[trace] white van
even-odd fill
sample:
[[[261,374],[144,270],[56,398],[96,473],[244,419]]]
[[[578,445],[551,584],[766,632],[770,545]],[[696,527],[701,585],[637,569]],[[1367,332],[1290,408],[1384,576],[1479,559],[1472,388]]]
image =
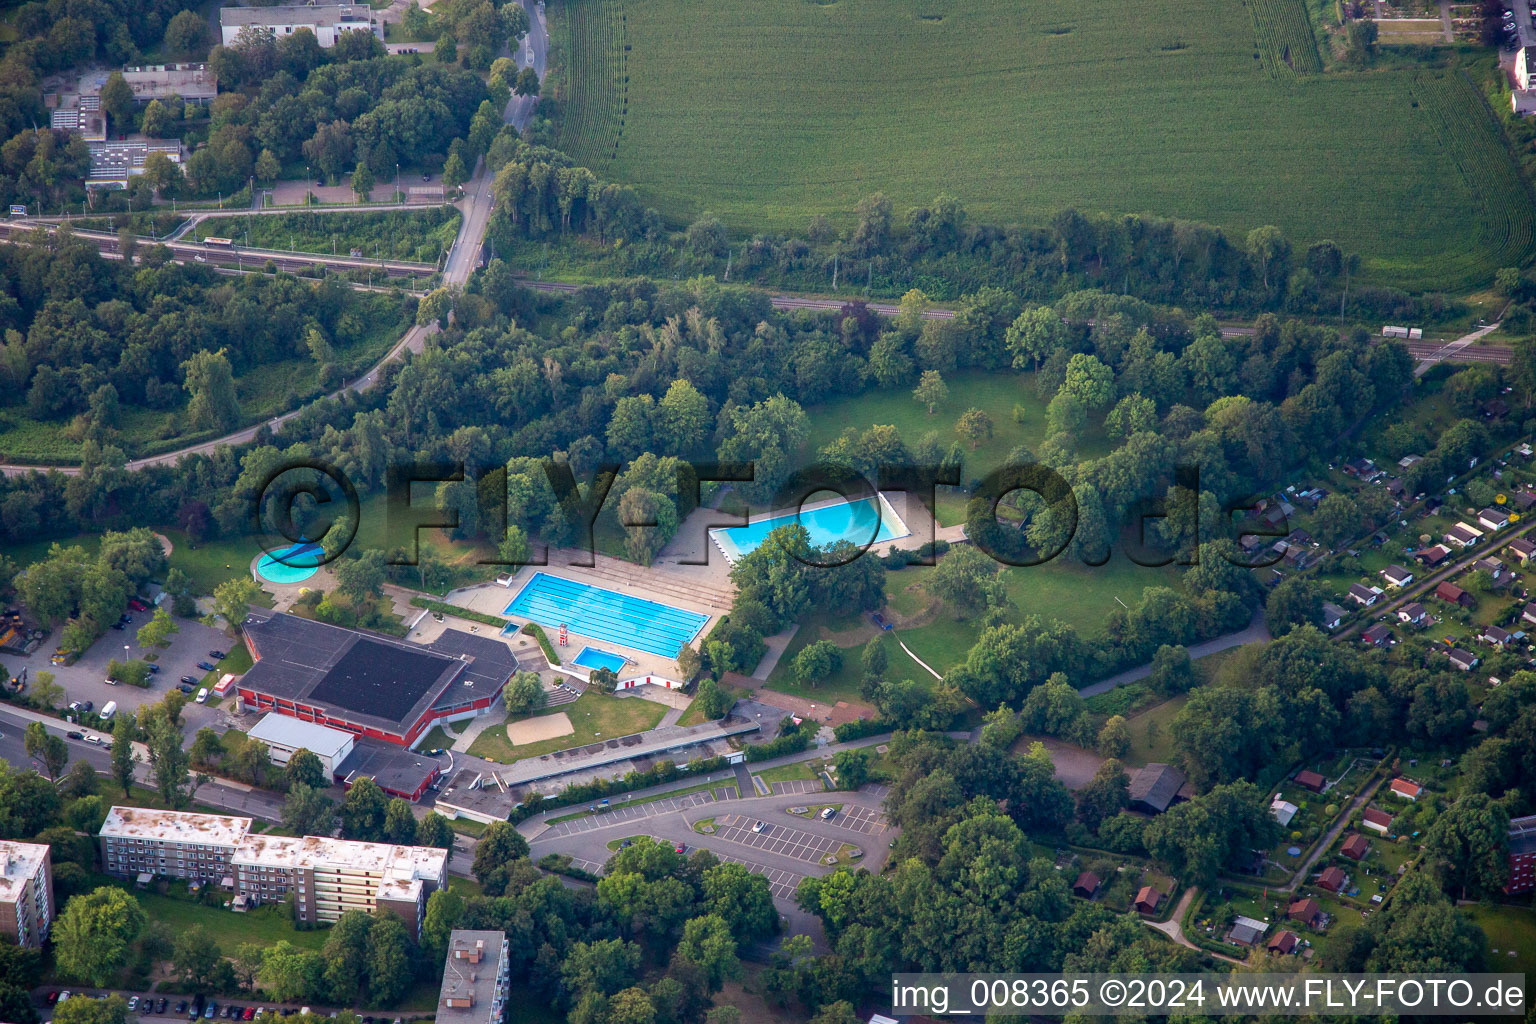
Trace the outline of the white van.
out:
[[[209,695],[209,690],[205,687],[201,687],[198,691],[195,697],[195,702],[200,704],[205,703]]]
[[[100,710],[99,714],[100,718],[106,721],[110,721],[115,714],[117,707],[115,701],[108,701],[104,707]]]

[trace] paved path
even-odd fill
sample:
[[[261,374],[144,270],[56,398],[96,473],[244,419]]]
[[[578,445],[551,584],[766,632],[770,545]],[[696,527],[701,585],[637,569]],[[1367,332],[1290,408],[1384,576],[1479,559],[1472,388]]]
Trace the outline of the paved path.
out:
[[[1353,799],[1350,805],[1338,818],[1326,833],[1315,845],[1311,853],[1297,869],[1286,886],[1275,891],[1286,892],[1294,892],[1305,883],[1312,868],[1331,846],[1356,813],[1364,808],[1375,793],[1386,780],[1385,774],[1369,786]]]
[[[1184,891],[1169,920],[1161,922],[1144,921],[1149,927],[1168,936],[1175,942],[1184,947],[1197,950],[1203,954],[1233,964],[1244,964],[1244,961],[1206,950],[1198,946],[1183,934],[1181,922],[1191,902],[1199,891],[1197,887],[1191,886]]]
[[[1480,328],[1447,343],[1438,349],[1428,354],[1420,356],[1414,371],[1415,378],[1422,376],[1440,362],[1462,355],[1466,349],[1499,327],[1499,321]],[[1442,12],[1446,5],[1442,2]]]
[[[942,680],[943,676],[921,659],[902,641],[898,638],[898,644],[908,655],[914,662],[927,671],[936,679]]]
[[[1454,27],[1453,20],[1450,10],[1450,0],[1440,0],[1438,6],[1444,41],[1448,43],[1454,43]]]
[[[1264,620],[1262,607],[1255,610],[1249,624],[1243,629],[1188,647],[1190,659],[1197,659],[1238,646],[1272,639]],[[1152,664],[1148,663],[1125,671],[1113,676],[1079,689],[1079,694],[1085,698],[1110,691],[1115,688],[1144,678],[1150,674]]]

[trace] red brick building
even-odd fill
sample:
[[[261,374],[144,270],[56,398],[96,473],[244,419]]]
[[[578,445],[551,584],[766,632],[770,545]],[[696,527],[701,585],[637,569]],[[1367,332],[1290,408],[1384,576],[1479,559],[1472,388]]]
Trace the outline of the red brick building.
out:
[[[1536,814],[1510,820],[1509,847],[1510,878],[1505,888],[1506,893],[1512,894],[1525,893],[1536,890]]]

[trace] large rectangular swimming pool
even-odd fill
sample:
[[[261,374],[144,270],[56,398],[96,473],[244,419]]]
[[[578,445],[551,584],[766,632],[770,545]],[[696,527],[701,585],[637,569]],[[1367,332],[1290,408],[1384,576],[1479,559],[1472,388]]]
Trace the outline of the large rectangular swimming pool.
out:
[[[575,634],[673,659],[682,646],[692,641],[708,621],[709,616],[540,572],[531,577],[504,610],[505,615],[532,620],[548,630],[557,631],[562,624]]]
[[[843,539],[860,546],[903,538],[911,531],[881,494],[855,501],[842,501],[778,515],[739,527],[723,527],[710,530],[710,535],[731,563],[759,547],[773,529],[798,522],[807,529],[812,547],[826,549]]]

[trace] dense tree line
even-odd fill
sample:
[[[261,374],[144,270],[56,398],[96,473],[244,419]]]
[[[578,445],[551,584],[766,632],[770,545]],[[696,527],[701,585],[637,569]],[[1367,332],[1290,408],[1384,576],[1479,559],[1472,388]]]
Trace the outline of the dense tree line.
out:
[[[315,284],[287,276],[251,275],[234,280],[197,265],[176,264],[162,246],[145,249],[137,266],[101,258],[95,247],[62,231],[17,245],[0,245],[0,402],[39,420],[69,420],[69,434],[107,446],[118,440],[125,416],[135,409],[185,409],[169,435],[229,428],[240,419],[234,378],[273,363],[294,358],[315,362],[322,384],[335,384],[349,364],[345,350],[401,316],[397,300],[351,290],[335,280]]]
[[[516,201],[511,209],[500,203],[493,229],[504,247],[515,239],[571,239],[581,247],[575,255],[610,275],[720,274],[729,256],[732,278],[766,286],[824,292],[838,280],[891,294],[916,284],[947,300],[987,288],[1000,288],[1040,303],[1084,288],[1102,288],[1152,301],[1216,308],[1343,314],[1369,319],[1434,320],[1452,305],[1443,295],[1419,295],[1354,281],[1361,257],[1326,239],[1300,247],[1272,225],[1259,227],[1241,237],[1204,223],[1138,215],[1114,215],[1066,209],[1038,224],[986,224],[969,218],[962,202],[949,194],[902,212],[882,192],[869,196],[848,213],[842,230],[817,214],[802,235],[760,233],[737,239],[709,212],[682,230],[672,231],[625,186],[607,182],[548,145],[557,133],[545,116],[559,120],[559,103],[546,100],[525,146],[512,137],[492,149],[507,160],[502,194]],[[576,236],[585,236],[602,248],[585,247]]]

